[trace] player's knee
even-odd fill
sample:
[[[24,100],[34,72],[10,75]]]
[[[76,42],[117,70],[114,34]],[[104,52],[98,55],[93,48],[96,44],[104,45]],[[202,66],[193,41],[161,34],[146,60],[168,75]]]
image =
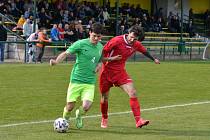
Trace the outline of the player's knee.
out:
[[[66,105],[66,110],[69,112],[73,110],[74,106],[73,106],[69,104]]]
[[[101,102],[108,101],[108,95],[106,94],[102,94],[101,98]]]
[[[129,96],[132,97],[136,97],[136,90],[134,89],[129,91]]]
[[[89,105],[85,105],[84,107],[83,105],[83,109],[86,113],[90,108],[90,106]]]

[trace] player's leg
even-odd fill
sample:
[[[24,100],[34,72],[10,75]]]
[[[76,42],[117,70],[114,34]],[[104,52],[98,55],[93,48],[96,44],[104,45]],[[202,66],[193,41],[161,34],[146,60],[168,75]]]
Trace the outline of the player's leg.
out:
[[[73,109],[75,105],[75,102],[67,102],[66,106],[64,107],[63,114],[63,118],[67,120],[69,120],[71,112]]]
[[[76,127],[78,128],[82,128],[83,126],[82,116],[91,108],[92,103],[94,99],[94,93],[95,87],[94,85],[86,84],[81,84],[82,86],[81,99],[83,103],[82,106],[81,106],[77,109],[75,115],[76,113]]]
[[[136,122],[136,126],[137,128],[140,127],[140,128],[145,125],[146,125],[150,122],[147,120],[143,120],[141,117],[140,105],[136,94],[136,88],[135,90],[134,86],[132,82],[128,83],[127,83],[120,86],[128,95],[130,99],[130,106],[134,116]]]
[[[77,99],[80,95],[80,91],[81,89],[79,88],[79,84],[72,84],[70,83],[68,88],[67,93],[66,101],[67,103],[65,107],[64,106],[63,117],[64,118],[67,120],[69,120],[70,116],[70,113],[73,109],[75,105]]]
[[[103,128],[107,128],[108,126],[108,93],[110,92],[105,92],[107,93],[102,93],[101,95],[100,106],[102,115],[101,126]]]
[[[30,43],[28,44],[29,48],[27,54],[29,59],[28,62],[29,63],[33,62],[32,61],[32,52],[33,54],[32,49],[32,44]]]
[[[100,104],[101,114],[102,112],[101,127],[103,128],[107,128],[108,124],[108,101],[109,89],[110,89],[112,85],[107,79],[107,73],[103,72],[102,74],[101,72],[100,79],[100,85],[99,83],[101,96]]]

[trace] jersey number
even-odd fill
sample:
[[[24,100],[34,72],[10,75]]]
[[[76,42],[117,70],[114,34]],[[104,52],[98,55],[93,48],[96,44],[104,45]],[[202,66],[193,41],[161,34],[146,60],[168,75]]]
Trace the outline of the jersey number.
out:
[[[95,63],[95,57],[93,57],[91,61],[93,62],[91,63]]]

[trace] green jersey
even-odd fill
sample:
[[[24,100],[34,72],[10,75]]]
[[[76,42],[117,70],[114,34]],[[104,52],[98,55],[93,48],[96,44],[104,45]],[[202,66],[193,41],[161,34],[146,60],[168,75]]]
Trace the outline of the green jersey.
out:
[[[72,70],[70,78],[70,82],[73,83],[80,83],[91,84],[95,84],[96,80],[96,76],[95,69],[101,58],[102,54],[103,45],[99,42],[95,45],[91,43],[89,38],[85,39],[84,39],[77,41],[70,46],[66,51],[68,53],[72,54],[76,54],[76,61]]]

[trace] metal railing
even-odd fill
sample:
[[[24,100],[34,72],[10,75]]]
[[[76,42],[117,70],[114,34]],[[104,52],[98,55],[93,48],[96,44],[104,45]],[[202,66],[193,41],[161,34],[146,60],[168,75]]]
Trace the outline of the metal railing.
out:
[[[185,56],[189,58],[189,60],[192,60],[194,54],[195,55],[202,55],[202,53],[207,43],[205,42],[184,42],[185,50],[184,52],[179,52],[178,49],[179,42],[169,42],[147,41],[143,41],[142,43],[147,49],[149,51],[155,55],[158,55],[159,57],[160,60],[161,58],[164,62],[166,60],[166,56],[176,56],[178,57]],[[53,42],[46,44],[46,48],[52,48],[54,52],[53,54],[56,55],[55,49],[62,48],[67,49],[71,44],[71,43],[64,41],[66,42]],[[20,41],[0,41],[0,43],[4,43],[9,45],[13,43],[18,44],[22,44],[23,48],[22,47],[22,51],[24,51],[24,62],[26,62],[27,49],[26,48],[28,43],[32,43],[35,44],[39,42]],[[133,57],[133,61],[136,61],[137,59],[137,55],[139,54],[135,53]],[[107,43],[105,42],[101,41],[103,42],[101,43]]]

